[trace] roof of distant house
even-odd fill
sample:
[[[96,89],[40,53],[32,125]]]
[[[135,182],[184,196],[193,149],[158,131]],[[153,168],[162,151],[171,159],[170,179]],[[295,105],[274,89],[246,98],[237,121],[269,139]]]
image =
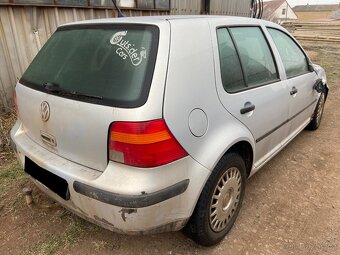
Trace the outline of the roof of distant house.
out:
[[[263,13],[262,18],[265,19],[269,18],[273,13],[276,10],[285,2],[287,1],[285,0],[272,0],[274,1],[264,2],[263,5]]]
[[[307,12],[324,11],[333,11],[337,10],[340,6],[340,4],[326,5],[312,5],[306,4],[308,5],[298,5],[293,8],[294,11],[297,12]]]
[[[283,4],[285,3],[291,8],[289,4],[286,0],[271,0],[273,1],[264,2],[263,5],[263,9],[264,9],[262,17],[264,19],[270,19],[271,15]]]

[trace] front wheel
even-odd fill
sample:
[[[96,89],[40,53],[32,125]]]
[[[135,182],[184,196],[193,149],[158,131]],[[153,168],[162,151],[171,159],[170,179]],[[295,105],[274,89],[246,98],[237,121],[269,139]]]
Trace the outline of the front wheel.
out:
[[[240,155],[236,153],[227,153],[216,166],[203,189],[194,211],[184,231],[188,236],[198,243],[205,246],[210,246],[216,244],[222,240],[232,227],[239,213],[245,192],[246,178],[246,170],[244,161]]]
[[[319,128],[321,121],[324,109],[325,102],[326,96],[325,98],[325,93],[321,93],[317,104],[314,112],[310,123],[308,124],[307,129],[311,130],[315,130]]]

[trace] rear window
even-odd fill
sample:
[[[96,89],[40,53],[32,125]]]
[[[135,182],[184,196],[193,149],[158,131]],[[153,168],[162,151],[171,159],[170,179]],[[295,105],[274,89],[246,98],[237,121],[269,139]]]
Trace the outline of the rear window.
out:
[[[119,107],[139,107],[146,102],[149,92],[155,64],[158,46],[159,31],[157,27],[149,25],[82,25],[61,27],[51,37],[37,55],[21,78],[20,83],[38,90],[45,91],[43,84],[48,83],[55,84],[63,90],[94,96],[93,98],[87,97],[80,97],[75,100],[87,101],[94,103]]]

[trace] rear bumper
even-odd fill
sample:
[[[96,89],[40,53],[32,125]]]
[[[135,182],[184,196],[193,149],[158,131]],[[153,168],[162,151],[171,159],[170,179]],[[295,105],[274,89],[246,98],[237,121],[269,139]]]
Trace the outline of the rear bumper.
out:
[[[125,195],[109,192],[108,191],[93,187],[89,185],[76,181],[72,184],[75,191],[86,196],[97,200],[105,203],[121,207],[134,208],[141,208],[150,206],[164,201],[181,194],[185,192],[187,188],[189,183],[189,179],[187,179],[168,187],[150,194],[130,195]]]
[[[104,172],[98,171],[67,160],[45,149],[30,139],[18,121],[11,131],[11,137],[16,148],[16,152],[19,160],[24,167],[26,157],[40,167],[66,180],[68,184],[69,194],[68,201],[62,198],[42,183],[32,178],[40,189],[63,206],[84,218],[103,227],[116,232],[132,234],[144,234],[178,230],[183,227],[191,215],[204,184],[211,172],[195,161],[190,156],[167,165],[155,168],[145,169],[130,167],[110,161]]]

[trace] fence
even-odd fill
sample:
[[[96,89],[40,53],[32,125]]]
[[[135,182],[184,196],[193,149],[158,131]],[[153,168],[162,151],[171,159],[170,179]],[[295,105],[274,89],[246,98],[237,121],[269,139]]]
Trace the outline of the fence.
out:
[[[250,6],[251,0],[191,0],[171,0],[171,14],[182,14],[197,15],[201,14],[222,15],[239,16],[250,17]]]

